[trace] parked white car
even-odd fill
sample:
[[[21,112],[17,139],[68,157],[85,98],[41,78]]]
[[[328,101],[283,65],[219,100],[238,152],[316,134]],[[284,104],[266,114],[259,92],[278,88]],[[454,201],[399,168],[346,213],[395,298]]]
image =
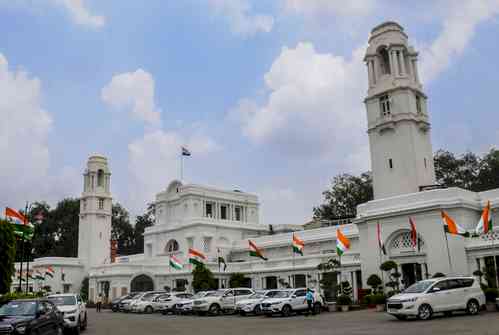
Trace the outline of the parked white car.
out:
[[[236,305],[236,312],[239,312],[239,314],[244,315],[251,314],[251,313],[256,315],[261,314],[262,310],[261,309],[261,302],[266,299],[273,298],[277,293],[282,290],[268,290],[261,292],[257,292],[250,296],[246,299],[240,300]]]
[[[132,293],[124,299],[120,301],[119,306],[119,311],[127,312],[131,311],[131,305],[138,297],[143,295],[143,292],[136,292]]]
[[[185,299],[177,302],[174,308],[174,309],[177,313],[184,314],[189,314],[193,312],[193,308],[192,308],[194,300],[203,298],[205,295],[209,293],[209,291],[201,291],[197,293],[190,299]]]
[[[307,290],[306,288],[300,288],[296,289],[282,290],[275,294],[273,298],[266,299],[261,303],[261,307],[264,314],[268,316],[275,314],[280,314],[283,316],[288,316],[295,312],[303,312],[308,309],[308,305],[305,299]],[[314,298],[313,312],[318,315],[321,311],[323,302],[319,294],[313,290]]]
[[[160,296],[165,293],[149,292],[151,293],[145,293],[140,296],[140,298],[135,299],[131,304],[131,311],[137,313],[152,313],[158,310],[155,302],[155,298]]]
[[[387,302],[387,312],[399,319],[403,320],[410,316],[415,316],[422,320],[427,320],[431,318],[433,314],[441,312],[448,313],[461,310],[466,312],[471,315],[479,314],[480,309],[485,303],[485,296],[481,288],[478,280],[472,277],[448,277],[444,278],[437,278],[420,281],[409,287],[401,293],[390,298]]]
[[[77,334],[81,331],[87,328],[88,321],[85,303],[82,301],[81,297],[77,294],[53,294],[55,295],[50,295],[46,298],[56,305],[58,310],[63,314],[64,323],[64,327],[68,329]]]
[[[197,299],[193,301],[193,312],[199,314],[203,314],[208,313],[212,315],[217,315],[223,312],[225,313],[235,311],[236,303],[241,300],[246,299],[250,296],[255,293],[252,289],[246,288],[235,288],[231,289],[225,289],[209,292],[201,299]]]
[[[188,300],[192,299],[193,295],[189,293],[181,292],[172,292],[174,293],[169,293],[156,298],[155,304],[155,308],[160,311],[164,315],[170,312],[174,312],[177,303]]]

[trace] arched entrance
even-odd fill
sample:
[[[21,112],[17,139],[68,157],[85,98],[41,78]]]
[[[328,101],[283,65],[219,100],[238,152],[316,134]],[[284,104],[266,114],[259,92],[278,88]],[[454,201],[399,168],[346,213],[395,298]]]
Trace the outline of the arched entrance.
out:
[[[147,291],[151,291],[154,290],[154,283],[151,277],[143,274],[134,278],[131,282],[131,292]]]
[[[389,239],[388,250],[389,258],[394,261],[400,266],[399,271],[401,274],[401,281],[402,287],[407,287],[418,281],[428,277],[428,268],[426,262],[426,247],[425,242],[418,233],[416,247],[413,244],[410,230],[403,229],[392,234]]]

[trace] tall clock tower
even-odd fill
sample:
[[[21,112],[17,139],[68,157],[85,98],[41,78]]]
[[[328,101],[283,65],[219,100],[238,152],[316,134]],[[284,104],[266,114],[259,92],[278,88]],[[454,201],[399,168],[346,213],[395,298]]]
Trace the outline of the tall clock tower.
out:
[[[408,43],[408,37],[401,26],[394,22],[386,22],[372,29],[365,58],[367,64],[369,87],[367,96],[364,101],[366,106],[368,123],[368,130],[373,178],[374,198],[378,199],[410,193],[419,192],[421,187],[435,184],[435,177],[428,110],[427,105],[427,96],[424,94],[418,73],[418,53]]]
[[[91,155],[88,160],[86,169],[83,175],[84,186],[80,202],[79,236],[78,247],[78,256],[87,268],[100,265],[109,262],[110,254],[111,225],[112,205],[112,199],[110,191],[110,173],[106,157],[99,155]]]

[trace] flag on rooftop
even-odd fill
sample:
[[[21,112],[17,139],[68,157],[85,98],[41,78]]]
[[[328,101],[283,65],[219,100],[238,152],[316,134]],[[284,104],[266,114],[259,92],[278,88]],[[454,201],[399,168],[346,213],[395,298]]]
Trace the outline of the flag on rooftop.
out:
[[[442,210],[441,213],[442,221],[444,225],[444,231],[449,234],[465,236],[465,237],[469,236],[469,233],[463,228],[456,223],[446,212]]]
[[[204,264],[204,263],[207,259],[207,257],[201,252],[193,248],[189,248],[188,254],[189,258],[189,263],[196,265]]]
[[[52,266],[48,266],[45,272],[45,276],[49,276],[49,277],[53,278],[55,273],[54,268],[53,270]]]
[[[304,248],[304,241],[299,238],[296,234],[293,233],[292,238],[292,242],[293,252],[296,253],[297,253],[303,256]]]
[[[377,237],[379,249],[385,256],[387,254],[385,246],[382,238],[381,227],[379,221],[377,224]]]
[[[181,270],[183,267],[182,263],[181,262],[178,258],[171,254],[169,262],[170,267],[171,267],[177,270]]]
[[[266,261],[268,260],[263,254],[262,250],[256,246],[256,245],[253,241],[249,240],[248,239],[249,247],[249,252],[250,256],[254,257],[258,257]]]
[[[336,232],[336,244],[337,254],[340,256],[344,254],[346,250],[348,250],[350,247],[350,242],[348,238],[342,233],[340,229],[337,229]]]
[[[181,152],[182,156],[191,156],[191,152],[186,148],[182,146],[181,148]]]
[[[475,229],[475,232],[480,235],[483,234],[487,234],[492,228],[492,218],[490,214],[490,201],[488,201],[486,206],[483,210],[478,224]]]

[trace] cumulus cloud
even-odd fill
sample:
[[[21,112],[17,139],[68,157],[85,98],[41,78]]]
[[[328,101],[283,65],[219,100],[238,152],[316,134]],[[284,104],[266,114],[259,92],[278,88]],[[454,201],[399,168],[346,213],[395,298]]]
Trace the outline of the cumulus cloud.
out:
[[[179,179],[180,157],[180,146],[186,146],[190,150],[193,156],[202,157],[219,149],[219,146],[210,138],[202,134],[194,134],[189,136],[185,136],[177,132],[170,131],[156,130],[156,131],[145,133],[143,137],[135,140],[128,145],[129,162],[128,166],[130,177],[129,189],[130,201],[134,211],[139,211],[145,207],[147,202],[152,201],[156,193],[164,189],[167,184],[175,179]]]
[[[132,116],[153,126],[160,126],[160,109],[156,106],[154,97],[155,91],[155,82],[153,77],[149,72],[139,69],[134,72],[123,73],[113,76],[111,80],[101,91],[101,98],[107,104],[115,108],[123,110],[131,110]]]
[[[273,29],[274,20],[272,16],[268,15],[252,13],[251,5],[249,0],[208,0],[214,14],[225,19],[229,25],[232,32],[237,35],[250,36],[260,32],[269,32]]]
[[[443,21],[443,28],[438,37],[429,46],[423,46],[421,53],[422,64],[421,65],[421,72],[422,76],[425,81],[430,81],[436,78],[440,73],[448,68],[453,60],[462,54],[474,36],[476,29],[479,24],[496,16],[499,14],[499,0],[467,0],[458,2],[452,1],[448,2],[448,9]]]
[[[62,7],[68,12],[72,19],[76,24],[85,26],[93,28],[100,28],[105,25],[105,17],[97,15],[92,14],[85,4],[85,0],[51,0],[54,4]]]
[[[312,43],[300,43],[294,48],[283,48],[280,54],[273,63],[269,71],[264,75],[265,87],[268,94],[263,104],[259,104],[253,99],[243,98],[236,107],[230,111],[230,118],[240,123],[244,134],[255,143],[276,146],[281,152],[297,156],[311,155],[320,156],[334,154],[338,159],[345,160],[365,143],[366,120],[364,107],[361,101],[366,91],[366,79],[365,66],[362,61],[364,47],[355,50],[350,59],[326,53],[318,53]]]
[[[27,72],[20,70],[10,70],[7,59],[0,53],[0,156],[2,160],[0,167],[0,184],[2,188],[0,195],[0,205],[18,207],[23,205],[25,200],[57,200],[58,196],[74,195],[75,183],[69,181],[70,177],[79,174],[69,167],[63,168],[60,174],[53,173],[50,167],[50,155],[47,141],[49,133],[53,125],[52,117],[41,105],[41,82],[38,78],[30,76]]]
[[[284,5],[286,9],[292,12],[306,16],[316,17],[317,16],[364,16],[370,13],[373,9],[375,5],[375,0],[351,0],[347,1],[341,0],[284,0]]]

